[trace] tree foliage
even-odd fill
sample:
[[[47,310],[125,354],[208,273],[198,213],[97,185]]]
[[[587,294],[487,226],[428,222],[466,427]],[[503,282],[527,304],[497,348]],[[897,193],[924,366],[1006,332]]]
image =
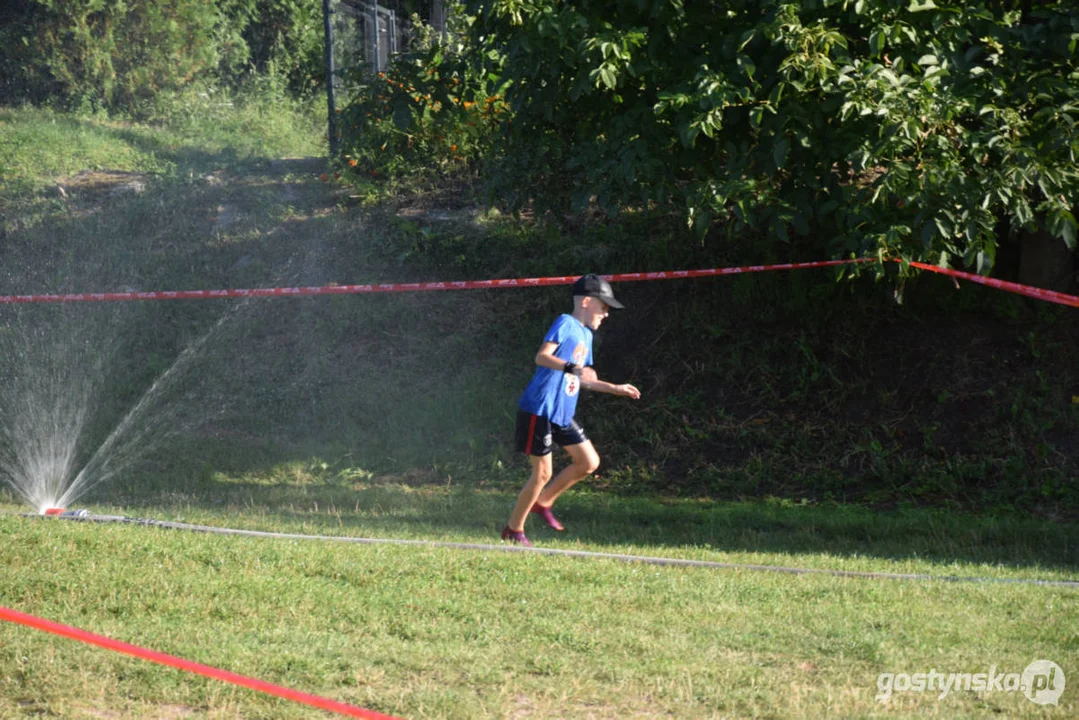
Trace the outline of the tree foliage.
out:
[[[475,60],[477,46],[469,32],[470,18],[459,12],[452,16],[445,37],[418,22],[419,35],[410,53],[400,59],[385,73],[361,72],[361,81],[342,112],[342,145],[345,163],[357,173],[394,178],[427,172],[458,172],[490,155],[495,137],[509,113],[506,103],[497,91],[498,74],[482,72]]]
[[[702,238],[717,225],[783,242],[825,247],[838,254],[885,254],[948,263],[955,257],[985,273],[990,269],[1001,228],[1046,229],[1075,246],[1079,101],[1079,7],[1069,1],[937,4],[930,0],[804,0],[729,0],[707,3],[655,0],[618,3],[547,0],[473,0],[475,38],[483,41],[476,61],[501,78],[514,120],[506,125],[492,183],[512,205],[533,201],[555,208],[582,208],[593,202],[613,213],[629,207],[675,207]]]
[[[323,10],[321,0],[229,0],[232,14],[243,27],[242,36],[250,52],[250,64],[256,72],[275,72],[283,75],[292,91],[301,94],[321,89],[325,80]]]
[[[62,97],[103,107],[138,104],[163,91],[176,89],[193,79],[225,65],[239,64],[246,60],[246,47],[228,25],[227,17],[218,4],[192,0],[164,3],[115,0],[77,0],[70,2],[54,0],[35,0],[36,10],[28,14],[17,41],[32,51],[30,58],[41,74],[50,80],[54,93]]]

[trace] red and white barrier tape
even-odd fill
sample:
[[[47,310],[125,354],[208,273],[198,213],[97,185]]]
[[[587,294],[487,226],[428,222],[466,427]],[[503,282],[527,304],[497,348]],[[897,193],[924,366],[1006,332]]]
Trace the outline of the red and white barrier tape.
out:
[[[411,283],[400,283],[235,289],[160,291],[11,295],[0,296],[0,305],[7,304],[160,300],[264,297],[283,297],[452,290],[516,288],[567,285],[574,283],[579,276],[575,276]],[[875,258],[854,259],[717,268],[603,275],[610,282],[623,282],[696,278],[773,271],[831,267],[849,264],[878,262]],[[953,276],[1023,295],[1060,304],[1079,307],[1079,297],[911,261],[912,267]]]
[[[132,645],[6,608],[0,606],[0,620],[5,620],[100,647],[237,685],[299,703],[348,716],[373,720],[401,720],[393,716],[300,692],[259,680]]]
[[[1046,301],[1073,307],[1079,307],[1079,296],[1074,296],[1059,292],[1025,285],[951,269],[918,262],[909,262],[911,266],[919,269],[947,275],[967,280],[1006,291]]]
[[[0,296],[0,304],[152,300],[274,297],[453,290],[510,288],[567,285],[574,283],[579,275],[536,278],[498,279],[490,280],[319,286],[175,291],[146,291],[56,294],[18,295]],[[772,265],[622,274],[603,276],[613,282],[690,278],[789,269],[826,267],[859,262],[872,262],[860,259]]]

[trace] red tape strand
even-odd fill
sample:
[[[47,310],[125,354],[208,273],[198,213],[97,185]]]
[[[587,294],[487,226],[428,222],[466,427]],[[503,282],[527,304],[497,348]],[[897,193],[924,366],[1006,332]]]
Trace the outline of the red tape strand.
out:
[[[1074,296],[1059,292],[1020,284],[970,273],[917,262],[909,262],[911,266],[919,269],[938,273],[960,278],[1006,291],[1046,301],[1073,307],[1079,307],[1079,296]]]
[[[0,606],[0,619],[23,625],[39,630],[133,656],[142,659],[194,673],[307,705],[348,716],[373,720],[402,720],[393,716],[304,693],[255,679],[125,643],[9,609]]]
[[[490,280],[319,286],[175,291],[141,291],[127,292],[15,295],[0,296],[0,304],[196,299],[263,297],[284,297],[449,290],[490,289],[568,285],[574,283],[579,275],[536,278],[494,279]],[[878,262],[871,258],[718,268],[604,275],[608,281],[621,282],[695,278],[772,271],[832,267],[848,264]],[[917,262],[909,262],[912,267],[961,278],[1025,296],[1079,308],[1079,297]]]
[[[320,286],[176,291],[165,291],[14,295],[0,296],[0,304],[153,300],[275,297],[450,290],[489,289],[567,285],[574,283],[579,275],[536,278],[496,279],[491,280]],[[827,267],[860,262],[876,262],[867,258],[829,261],[690,270],[604,275],[610,281],[636,281],[689,278],[779,270]]]

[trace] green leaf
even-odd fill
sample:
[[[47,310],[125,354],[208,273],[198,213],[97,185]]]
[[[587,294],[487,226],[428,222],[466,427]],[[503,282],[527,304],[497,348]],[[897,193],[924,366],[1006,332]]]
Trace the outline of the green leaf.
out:
[[[738,65],[752,82],[753,77],[756,67],[752,60],[748,56],[740,55],[737,60]]]
[[[936,56],[931,54],[927,54],[922,56],[918,61],[918,65],[929,66],[934,66],[939,64],[939,60]]]
[[[616,85],[616,76],[615,74],[608,65],[603,65],[599,71],[599,76],[603,84],[609,89],[614,89]]]
[[[934,219],[936,226],[940,233],[942,237],[946,239],[950,237],[951,233],[948,228],[946,228],[943,221],[939,217]]]
[[[778,105],[782,96],[784,84],[780,82],[775,85],[772,90],[769,97],[769,102],[773,105]]]
[[[703,239],[711,226],[713,215],[711,211],[707,210],[702,210],[693,214],[692,219],[692,227],[698,237]]]
[[[1072,250],[1076,249],[1077,222],[1075,216],[1070,212],[1064,211],[1060,213],[1059,234],[1064,241],[1067,247]]]
[[[884,33],[879,30],[871,35],[869,40],[870,46],[873,50],[873,55],[878,55],[884,51],[886,40]]]
[[[736,217],[746,225],[752,227],[753,225],[752,218],[747,210],[745,206],[745,200],[739,199],[736,204],[735,213]]]
[[[700,131],[699,127],[697,125],[690,123],[685,123],[680,129],[680,134],[683,145],[688,148],[693,146],[696,138]]]
[[[682,107],[689,103],[692,98],[684,93],[678,93],[660,92],[657,97],[659,101],[655,106],[657,111],[661,111],[669,107],[677,109]]]
[[[927,222],[923,227],[921,233],[921,241],[923,245],[928,251],[932,246],[936,227],[933,222]]]
[[[400,131],[405,132],[409,129],[412,121],[412,114],[408,105],[402,102],[396,105],[393,112],[393,120],[394,124]]]
[[[782,242],[789,244],[790,240],[785,222],[780,218],[776,216],[773,216],[770,223],[772,231]]]
[[[933,0],[925,0],[919,4],[918,0],[912,0],[908,9],[909,12],[920,12],[935,9],[937,9],[937,6]]]
[[[777,168],[778,169],[782,169],[786,161],[790,147],[790,143],[788,139],[783,137],[776,142],[773,148],[773,159]]]

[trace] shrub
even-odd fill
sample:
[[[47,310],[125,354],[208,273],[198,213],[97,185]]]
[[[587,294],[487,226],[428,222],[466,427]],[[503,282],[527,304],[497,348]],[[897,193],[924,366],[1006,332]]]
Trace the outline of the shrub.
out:
[[[358,92],[342,113],[342,149],[347,164],[357,172],[377,176],[400,177],[431,172],[447,172],[466,168],[483,158],[500,126],[508,118],[509,108],[497,90],[497,75],[478,73],[470,59],[470,44],[466,37],[452,33],[444,40],[414,19],[421,32],[415,51],[394,63],[387,73],[362,74]]]
[[[233,0],[234,13],[244,28],[243,37],[249,50],[251,67],[258,73],[279,74],[284,77],[291,92],[301,95],[322,89],[325,78],[324,43],[324,30],[321,0]]]
[[[45,70],[58,96],[73,104],[91,108],[138,107],[162,91],[178,89],[217,71],[219,67],[237,68],[247,61],[247,47],[219,5],[198,0],[178,0],[168,3],[110,0],[35,0],[41,10],[29,15],[22,31],[33,33],[37,63]]]
[[[70,107],[91,111],[120,109],[139,116],[161,98],[193,86],[221,84],[235,87],[246,79],[249,68],[264,74],[281,75],[295,94],[321,87],[324,78],[321,0],[176,0],[166,3],[143,0],[33,0],[0,8],[0,103],[58,101]]]

